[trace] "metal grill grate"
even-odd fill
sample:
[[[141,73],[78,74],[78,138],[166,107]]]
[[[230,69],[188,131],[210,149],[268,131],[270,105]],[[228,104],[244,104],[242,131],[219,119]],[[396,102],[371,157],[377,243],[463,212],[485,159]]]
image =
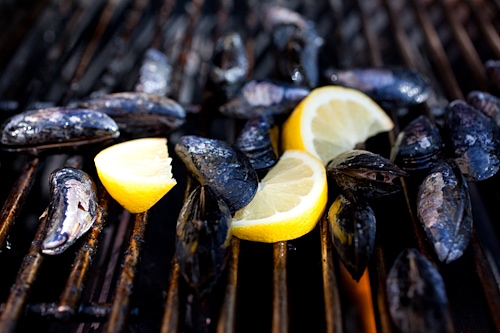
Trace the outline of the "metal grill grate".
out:
[[[45,220],[37,221],[47,204],[47,174],[57,166],[73,162],[93,175],[92,151],[78,159],[65,155],[36,157],[0,152],[1,198],[4,204],[0,214],[0,262],[2,266],[0,332],[21,332],[36,325],[38,332],[172,332],[189,331],[190,298],[174,257],[175,222],[189,184],[180,162],[174,158],[173,169],[179,184],[148,213],[132,215],[122,210],[101,187],[100,203],[109,214],[99,217],[89,235],[61,256],[47,258],[40,253],[40,243],[44,234]],[[187,125],[169,137],[170,149],[180,135],[196,132],[201,128],[196,110],[201,105],[214,43],[225,30],[236,29],[244,38],[250,64],[249,77],[269,77],[273,74],[274,59],[270,49],[270,38],[260,25],[260,1],[172,1],[111,0],[85,1],[5,1],[0,1],[0,103],[2,120],[25,109],[48,105],[63,105],[96,92],[132,91],[136,82],[142,55],[151,46],[163,51],[175,66],[169,95],[190,108]],[[414,213],[415,184],[408,182],[398,196],[380,200],[375,206],[378,224],[376,250],[368,269],[369,279],[364,287],[349,280],[332,246],[324,220],[309,234],[297,240],[272,244],[258,244],[232,239],[230,260],[225,274],[217,286],[206,315],[211,319],[210,332],[369,332],[372,322],[378,332],[396,332],[388,314],[384,285],[387,271],[401,248],[414,246],[432,259]],[[468,0],[434,0],[318,1],[313,4],[307,1],[292,0],[278,2],[313,20],[325,42],[319,64],[340,67],[405,65],[416,68],[431,78],[433,93],[427,103],[414,109],[387,110],[397,124],[390,136],[366,144],[369,149],[387,157],[397,132],[420,113],[439,119],[444,105],[474,89],[499,93],[488,81],[483,64],[487,59],[500,59],[500,3],[496,1]],[[498,203],[498,180],[496,176],[489,180],[469,185],[473,204],[475,233],[468,250],[458,262],[446,265],[435,262],[445,282],[450,303],[452,332],[500,332],[500,294],[499,290],[500,238]],[[239,125],[235,120],[214,118],[204,134],[233,141]],[[366,307],[366,298],[373,299],[373,307]]]

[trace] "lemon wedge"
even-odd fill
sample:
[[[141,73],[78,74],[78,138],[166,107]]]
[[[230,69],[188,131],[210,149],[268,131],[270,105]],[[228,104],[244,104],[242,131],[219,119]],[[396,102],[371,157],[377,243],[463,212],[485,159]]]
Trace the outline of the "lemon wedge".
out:
[[[374,135],[392,130],[394,126],[393,121],[377,103],[365,94],[355,89],[332,85],[316,88],[297,105],[283,125],[282,142],[283,149],[296,149],[305,150],[320,158],[324,165],[337,155],[348,150],[355,148],[356,144],[363,142]]]
[[[232,235],[245,240],[271,243],[290,240],[303,236],[314,228],[324,211],[327,201],[327,181],[325,168],[321,161],[307,152],[299,150],[286,150],[276,164],[259,183],[258,191],[250,203],[243,208],[235,212],[231,226]]]
[[[95,156],[94,161],[99,179],[110,195],[114,199],[126,209],[132,213],[139,213],[148,210],[164,196],[177,183],[172,174],[171,163],[172,159],[169,157],[166,138],[141,138],[116,144],[101,151]]]

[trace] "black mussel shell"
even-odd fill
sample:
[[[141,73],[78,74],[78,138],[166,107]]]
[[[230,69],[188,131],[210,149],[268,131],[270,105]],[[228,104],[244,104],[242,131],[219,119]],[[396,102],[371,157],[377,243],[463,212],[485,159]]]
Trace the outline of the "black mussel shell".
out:
[[[374,153],[364,150],[355,149],[347,151],[338,155],[329,162],[326,167],[327,172],[341,190],[351,192],[357,196],[361,196],[367,198],[376,198],[398,192],[401,188],[400,184],[394,182],[398,177],[406,176],[406,172],[400,168],[388,159]]]
[[[376,219],[373,210],[365,200],[359,198],[355,200],[351,199],[347,196],[340,194],[329,208],[327,217],[329,229],[333,244],[341,260],[353,279],[358,281],[363,274],[373,253],[376,231]]]
[[[372,98],[377,102],[383,106],[396,107],[407,107],[417,105],[424,102],[428,99],[431,89],[429,79],[417,70],[412,68],[402,67],[394,67],[392,68],[356,68],[343,70],[335,69],[327,69],[324,74],[328,82],[335,85],[339,85],[360,90]]]
[[[261,178],[273,166],[277,163],[278,156],[272,142],[270,131],[271,127],[271,123],[263,116],[257,116],[257,117],[247,120],[243,128],[237,138],[235,144],[249,158],[250,162]]]
[[[203,297],[209,294],[224,271],[229,253],[231,214],[228,207],[222,200],[218,199],[215,193],[207,186],[197,186],[188,197],[180,211],[177,223],[176,255],[181,273],[190,287],[194,289],[199,297]]]
[[[461,257],[468,245],[471,237],[472,227],[472,209],[467,182],[454,159],[448,159],[436,165],[424,179],[419,188],[417,196],[417,215],[427,235],[427,239],[431,242],[440,261],[449,263]]]
[[[162,52],[154,48],[149,48],[145,52],[139,73],[138,83],[136,84],[135,91],[164,97],[169,92],[171,80],[172,66],[169,64],[167,56]]]
[[[41,245],[41,249],[44,254],[55,255],[59,254],[63,252],[72,245],[84,234],[91,228],[97,217],[100,210],[98,203],[96,186],[93,180],[87,173],[82,170],[70,167],[62,167],[53,171],[50,175],[49,179],[50,199],[47,211],[47,233]]]
[[[449,320],[448,301],[444,282],[440,274],[430,261],[425,258],[420,252],[415,249],[404,249],[397,257],[388,273],[386,284],[386,291],[389,310],[391,316],[394,323],[398,328],[400,332],[411,333],[419,333],[423,332],[436,333],[449,332],[454,331],[449,329]]]
[[[489,117],[462,100],[455,100],[449,104],[444,115],[444,124],[443,128],[446,132],[446,136],[449,140],[445,143],[449,149],[450,157],[454,158],[458,163],[462,172],[469,181],[479,181],[487,179],[496,174],[500,167],[499,148],[500,129]]]
[[[467,103],[478,110],[482,112],[489,117],[500,127],[500,98],[486,92],[475,90],[477,91],[471,91],[467,96]]]
[[[3,149],[9,151],[29,152],[35,154],[43,152],[65,149],[72,149],[98,143],[106,142],[119,137],[120,133],[117,123],[109,116],[103,112],[83,109],[72,109],[64,107],[52,107],[43,109],[29,110],[13,116],[4,121],[1,127],[1,137],[0,142]]]
[[[185,123],[186,116],[186,112],[183,106],[173,99],[163,96],[141,92],[117,92],[98,97],[91,97],[78,103],[79,107],[104,112],[114,119],[118,125],[123,136],[130,138],[147,137],[168,134],[177,129]]]
[[[226,89],[226,95],[231,98],[234,95],[235,91],[240,84],[245,81],[249,66],[248,59],[244,43],[240,34],[236,32],[227,32],[218,39],[215,45],[212,57],[212,62],[209,74],[210,80],[221,88]]]
[[[202,185],[209,185],[218,197],[223,199],[228,205],[231,211],[235,211],[242,208],[248,204],[255,195],[258,185],[258,176],[249,159],[239,148],[225,141],[192,135],[189,135],[181,137],[175,147],[175,152],[184,163],[189,173]]]
[[[406,126],[398,135],[392,149],[390,159],[397,165],[404,170],[408,172],[424,170],[428,170],[444,158],[444,143],[439,129],[433,121],[426,116],[420,115],[409,123]]]
[[[247,82],[243,85],[234,98],[231,99],[220,107],[219,110],[223,115],[233,118],[244,119],[250,119],[260,115],[269,116],[286,115],[291,112],[296,105],[309,94],[310,88],[305,87],[285,82],[267,79],[255,79]]]

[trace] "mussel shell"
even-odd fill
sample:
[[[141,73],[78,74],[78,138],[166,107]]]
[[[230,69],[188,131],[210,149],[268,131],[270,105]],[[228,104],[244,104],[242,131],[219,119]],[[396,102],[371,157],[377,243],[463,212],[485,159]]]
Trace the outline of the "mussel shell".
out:
[[[449,153],[458,163],[462,172],[469,181],[479,181],[487,179],[496,174],[500,167],[499,148],[500,129],[491,119],[462,100],[456,100],[449,103],[444,116],[444,128],[448,140],[445,144],[449,147]]]
[[[417,196],[417,215],[440,261],[447,263],[454,261],[461,257],[468,245],[471,237],[472,227],[472,209],[467,182],[454,159],[448,159],[441,162],[434,167],[424,179],[419,188]]]
[[[392,150],[390,160],[407,172],[427,170],[431,168],[444,158],[444,143],[439,129],[433,121],[424,115],[420,115],[405,126],[405,127],[398,135]]]
[[[178,217],[177,226],[176,256],[179,264],[180,272],[187,282],[196,292],[198,296],[202,297],[209,294],[223,272],[228,258],[229,250],[231,215],[229,208],[222,200],[218,199],[215,193],[207,186],[197,186],[190,194],[182,207]]]
[[[78,103],[79,107],[104,112],[114,119],[118,125],[123,136],[134,137],[142,137],[156,135],[168,134],[177,129],[185,123],[186,112],[183,106],[176,101],[170,98],[142,92],[121,92],[104,95],[100,97],[89,98]]]
[[[181,137],[175,146],[175,152],[184,163],[189,173],[202,185],[208,185],[216,194],[220,198],[224,200],[232,212],[244,207],[251,201],[257,192],[258,182],[257,174],[248,157],[238,148],[234,145],[222,140],[201,137],[194,135],[187,135]]]
[[[236,32],[228,32],[220,37],[217,41],[214,48],[214,52],[212,56],[212,65],[209,74],[210,79],[216,84],[233,86],[245,80],[249,67],[248,59],[243,41],[240,34]]]
[[[431,332],[449,332],[447,318],[449,317],[448,302],[445,285],[441,276],[435,267],[416,249],[409,248],[404,250],[398,255],[388,273],[386,283],[386,292],[390,315],[394,323],[398,328],[400,332],[410,333]]]
[[[167,56],[162,52],[154,48],[150,48],[146,50],[140,70],[139,78],[135,90],[135,91],[164,97],[168,92],[170,87],[172,68],[168,61]]]
[[[41,152],[64,149],[74,149],[83,146],[107,141],[118,137],[120,133],[117,123],[105,113],[99,111],[82,109],[70,109],[63,107],[52,107],[49,108],[25,111],[11,117],[4,121],[1,127],[1,137],[0,141],[3,149],[9,151],[19,151],[28,152],[36,154]]]
[[[500,127],[500,98],[486,92],[475,90],[477,91],[471,91],[467,96],[467,103],[478,110],[482,112],[489,117]]]
[[[329,208],[327,217],[329,229],[333,244],[342,262],[353,278],[358,281],[363,274],[373,253],[375,243],[376,227],[376,218],[373,210],[367,202],[362,199],[352,200],[347,196],[340,194]]]
[[[338,155],[329,162],[326,167],[327,173],[335,182],[341,190],[351,192],[357,196],[361,196],[367,198],[376,198],[392,194],[398,192],[401,188],[400,184],[395,183],[394,180],[408,174],[388,159],[377,154],[364,150],[355,149],[347,151]]]
[[[407,107],[417,105],[424,102],[428,99],[431,89],[429,80],[421,73],[416,69],[404,67],[378,68],[356,68],[343,70],[330,68],[325,71],[325,76],[328,82],[335,85],[339,85],[360,90],[372,98],[383,106],[396,107]]]
[[[243,128],[235,141],[235,145],[249,158],[250,162],[259,175],[267,171],[278,162],[278,156],[273,146],[270,133],[271,123],[263,116],[257,116],[257,117],[247,120]]]
[[[220,107],[219,110],[222,114],[232,118],[245,119],[250,119],[262,115],[266,116],[285,115],[291,112],[298,103],[309,94],[310,89],[293,84],[280,81],[265,79],[255,79],[247,82],[243,85],[235,97],[231,99]]]
[[[51,173],[49,179],[50,199],[47,214],[47,219],[48,231],[42,243],[41,248],[43,253],[51,255],[59,254],[63,252],[72,245],[84,234],[88,231],[96,220],[99,208],[95,183],[89,175],[82,170],[70,167],[63,167],[55,170]]]

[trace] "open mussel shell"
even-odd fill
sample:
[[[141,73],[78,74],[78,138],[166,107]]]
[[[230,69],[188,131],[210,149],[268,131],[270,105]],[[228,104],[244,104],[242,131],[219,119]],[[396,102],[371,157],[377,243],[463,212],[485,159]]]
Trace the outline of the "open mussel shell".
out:
[[[471,237],[472,227],[472,209],[467,182],[454,159],[447,159],[434,167],[424,179],[419,188],[417,196],[417,215],[429,240],[431,243],[440,261],[447,263],[454,261],[462,256],[468,245]]]
[[[449,325],[449,319],[448,301],[445,286],[442,277],[432,263],[421,254],[418,250],[411,248],[403,249],[397,257],[388,273],[386,283],[386,291],[389,310],[391,316],[394,323],[398,328],[400,332],[411,333],[418,333],[425,332],[434,333],[450,332]]]
[[[144,137],[158,135],[166,135],[177,129],[185,123],[186,112],[183,106],[173,99],[163,96],[142,92],[119,92],[97,97],[91,97],[78,102],[79,107],[104,112],[114,119],[118,125],[123,136],[131,138]]]
[[[458,163],[462,172],[469,181],[479,181],[487,179],[491,177],[497,173],[500,167],[500,154],[499,150],[500,128],[494,123],[492,119],[462,100],[456,100],[449,103],[444,116],[444,129],[448,140],[445,144],[449,147],[449,153]]]
[[[340,194],[332,204],[329,209],[327,217],[329,229],[333,244],[341,260],[353,279],[358,281],[363,274],[373,253],[376,231],[376,219],[373,210],[365,200],[361,199],[351,199],[347,196]]]
[[[245,83],[237,93],[236,96],[220,106],[219,111],[224,115],[232,118],[243,119],[250,119],[260,115],[269,116],[285,116],[290,113],[297,104],[309,94],[310,90],[309,88],[281,81],[266,79],[254,79]]]
[[[314,21],[307,20],[301,14],[286,7],[275,5],[271,5],[264,9],[264,25],[271,35],[272,43],[275,53],[275,62],[276,76],[281,80],[308,87],[313,88],[317,86],[319,81],[318,60],[318,56],[319,50],[323,43],[323,39],[318,35]]]
[[[245,125],[236,139],[235,145],[248,157],[252,165],[261,178],[273,166],[277,163],[278,156],[272,142],[270,131],[271,127],[271,123],[266,116],[258,116],[246,121]]]
[[[391,151],[391,155],[390,160],[407,172],[422,171],[428,170],[444,158],[444,143],[440,131],[435,122],[425,115],[420,115],[405,126],[405,127],[398,135]]]
[[[178,217],[177,226],[176,256],[179,264],[180,270],[187,283],[196,293],[200,298],[208,295],[224,271],[229,253],[231,214],[229,208],[222,200],[218,199],[215,193],[207,186],[197,186],[190,194],[182,207]]]
[[[351,192],[357,196],[361,196],[367,198],[376,198],[398,192],[402,186],[394,181],[397,179],[407,175],[405,171],[400,168],[388,159],[377,154],[365,150],[356,149],[347,151],[338,155],[329,162],[326,167],[327,173],[335,182],[341,190]]]
[[[5,120],[0,129],[1,133],[0,144],[5,151],[26,152],[34,154],[63,150],[73,150],[80,147],[94,144],[107,142],[119,137],[120,133],[117,123],[108,115],[100,111],[81,109],[74,109],[63,107],[53,107],[41,109],[24,111]]]
[[[232,97],[238,87],[245,80],[249,68],[249,64],[244,43],[241,36],[238,32],[230,31],[217,38],[213,53],[211,67],[209,71],[209,79],[220,88],[226,90],[226,97]]]
[[[356,89],[362,91],[384,107],[408,107],[420,104],[424,102],[428,99],[431,89],[430,80],[417,70],[412,68],[402,67],[383,68],[381,67],[374,67],[372,68],[332,69],[327,69],[324,74],[327,80],[331,84],[338,85]]]
[[[82,170],[70,167],[63,167],[55,170],[51,173],[49,179],[50,199],[48,208],[46,212],[48,229],[45,237],[40,248],[44,254],[55,255],[63,252],[72,245],[84,234],[90,229],[96,219],[100,209],[98,203],[96,185],[90,176]]]
[[[193,135],[187,135],[181,137],[175,146],[175,152],[184,163],[189,173],[202,185],[209,185],[218,197],[223,199],[229,207],[231,211],[235,211],[244,207],[251,201],[257,192],[258,182],[258,176],[249,159],[241,150],[234,145],[222,140],[214,139]]]

